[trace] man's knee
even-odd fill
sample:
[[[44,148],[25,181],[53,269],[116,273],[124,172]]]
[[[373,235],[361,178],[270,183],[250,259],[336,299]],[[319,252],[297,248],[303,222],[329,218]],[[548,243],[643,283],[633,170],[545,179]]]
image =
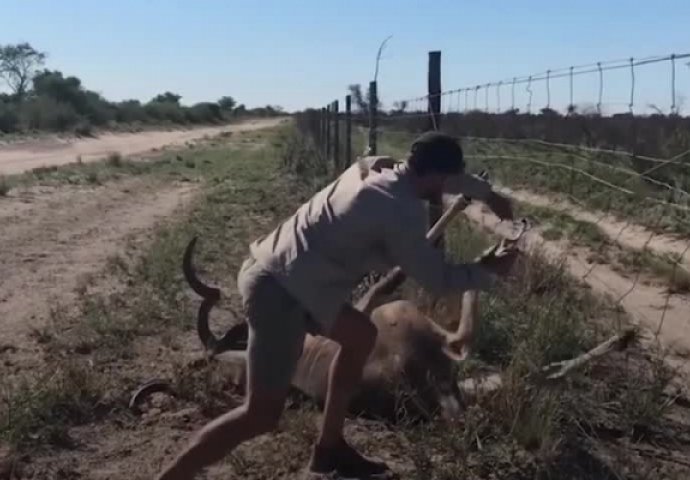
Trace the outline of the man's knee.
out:
[[[280,401],[277,399],[268,401],[261,399],[250,398],[246,405],[246,413],[255,429],[255,434],[258,435],[272,432],[276,429],[282,416],[284,404],[284,400]]]
[[[350,306],[346,306],[343,310],[340,315],[333,330],[331,338],[340,344],[342,350],[353,355],[365,356],[369,354],[374,347],[378,333],[377,329],[368,316]]]
[[[376,327],[371,321],[367,320],[367,321],[362,327],[363,329],[361,337],[361,343],[360,348],[368,354],[372,351],[376,342],[378,331]]]

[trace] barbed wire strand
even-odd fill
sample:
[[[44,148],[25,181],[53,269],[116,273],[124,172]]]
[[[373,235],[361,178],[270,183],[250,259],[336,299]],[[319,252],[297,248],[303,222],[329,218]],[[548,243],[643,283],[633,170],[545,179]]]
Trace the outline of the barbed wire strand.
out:
[[[584,162],[637,178],[641,178],[650,183],[690,198],[690,192],[678,187],[674,186],[651,177],[647,174],[656,170],[657,166],[641,172],[627,168],[609,164],[580,155],[576,154],[570,154]],[[678,165],[690,167],[690,165],[673,160],[690,154],[690,150],[668,160],[660,159],[649,157],[650,160],[667,164],[672,163]],[[554,166],[560,166],[576,172],[585,174],[598,181],[606,182],[601,178],[568,165],[553,162]],[[412,132],[380,129],[376,131],[382,134],[389,134],[409,136]],[[507,139],[496,139],[485,137],[461,137],[465,139],[493,141],[492,140],[503,141]],[[555,144],[536,140],[532,141],[542,143],[549,146],[570,147],[573,145],[561,144]],[[496,156],[507,159],[514,158],[517,160],[526,160],[526,157],[521,157],[510,155]],[[632,191],[625,189],[621,192],[633,195]],[[606,152],[617,153],[619,152],[596,149],[594,150]],[[468,158],[482,158],[476,155]],[[552,162],[542,162],[542,164],[551,164]],[[612,184],[608,186],[618,187]],[[668,202],[670,205],[674,202]]]
[[[654,333],[654,337],[658,340],[666,314],[669,308],[671,298],[673,294],[673,283],[677,274],[678,267],[682,266],[682,262],[685,255],[690,248],[690,241],[688,241],[686,247],[677,260],[673,262],[671,278],[669,280],[670,284],[667,290],[665,301],[665,305],[662,311],[661,318]],[[636,266],[635,276],[628,289],[618,296],[614,303],[621,305],[626,298],[636,289],[643,271],[643,265],[641,260]],[[658,230],[665,215],[658,215],[657,220],[651,228],[651,232],[641,248],[632,250],[637,254],[643,257],[647,251],[652,241],[657,235],[656,231]],[[620,245],[619,240],[625,230],[629,228],[633,223],[633,218],[629,216],[614,238],[613,239],[605,240],[602,243],[609,241],[614,245]],[[581,280],[586,280],[589,276],[593,276],[596,269],[599,265],[595,262],[588,266],[577,257],[573,259],[586,269],[585,274],[581,276]],[[653,324],[651,319],[638,310],[636,313],[645,320],[648,325]],[[599,219],[591,224],[598,228],[600,223],[610,213],[606,212]],[[604,210],[609,210],[612,198],[610,196],[608,207]],[[542,250],[546,242],[542,237]],[[570,214],[565,207],[562,213]],[[598,279],[604,286],[605,282],[601,279]],[[568,256],[566,251],[563,255]],[[608,289],[610,294],[612,289]],[[579,231],[578,227],[575,232]]]
[[[627,290],[617,292],[616,304],[621,305],[630,294],[637,288],[644,269],[643,257],[648,254],[651,243],[658,236],[657,232],[666,215],[666,210],[673,209],[688,212],[690,207],[639,194],[622,186],[635,179],[644,180],[686,197],[690,196],[686,190],[649,177],[649,174],[668,165],[688,165],[681,161],[690,154],[690,150],[665,158],[638,156],[631,152],[563,144],[536,139],[512,139],[477,137],[469,137],[488,147],[489,155],[471,155],[467,157],[486,160],[507,159],[529,162],[549,169],[556,168],[568,170],[572,173],[570,185],[571,198],[581,205],[586,213],[590,208],[574,197],[575,172],[606,188],[588,199],[591,205],[593,197],[607,195],[604,207],[594,222],[588,222],[598,229],[605,218],[616,217],[612,212],[614,192],[637,197],[647,202],[653,202],[662,209],[653,225],[646,224],[650,232],[640,248],[631,249],[640,261],[632,261],[636,274]],[[524,144],[549,148],[565,148],[599,154],[622,155],[655,163],[643,172],[605,163],[579,154],[571,154],[571,166],[552,161],[544,161],[515,153],[504,155],[492,154],[501,143],[514,149],[519,145]],[[634,57],[627,58],[625,65],[617,65],[615,61],[595,63],[599,78],[597,110],[601,115],[604,90],[604,71],[627,67],[630,72],[630,97],[627,105],[629,114],[634,117],[636,81],[635,66],[671,60],[671,114],[677,114],[675,59],[687,58],[690,54],[674,55],[648,58],[635,61]],[[690,246],[689,241],[682,253],[674,260],[664,305],[654,336],[658,339],[668,312],[674,291],[673,285],[679,267],[683,267],[683,260]],[[628,176],[619,186],[596,175],[574,166],[574,159]],[[503,81],[473,87],[475,95],[474,106],[477,111],[477,96],[481,88],[485,88],[485,112],[490,112],[489,99],[489,87],[496,86],[496,111],[501,112],[500,91]],[[601,242],[619,246],[623,233],[633,225],[634,216],[628,215],[612,239],[610,234]],[[575,71],[580,67],[572,66],[568,68],[570,106],[574,104],[574,76],[592,72],[591,66],[584,66],[585,70]],[[547,70],[544,78],[546,82],[546,108],[551,108],[551,79],[564,75],[558,70]],[[578,262],[586,268],[581,278],[585,280],[590,276],[594,276],[599,264],[595,262],[588,265],[576,257],[572,258],[562,251],[562,257]],[[526,80],[528,96],[527,111],[531,112],[533,91],[531,82],[541,80],[540,75],[529,75]],[[468,88],[448,91],[451,98],[454,91],[458,94],[457,112],[460,113],[460,92],[465,92],[465,111],[467,111],[467,96],[470,92]],[[524,81],[514,76],[511,83],[511,105],[514,110],[515,103],[515,85]],[[638,310],[627,308],[628,312],[644,318],[650,326],[652,320]],[[578,235],[584,235],[577,226],[572,241],[578,241]],[[633,124],[631,142],[634,151],[636,131]],[[435,117],[430,110],[434,130],[438,128]],[[448,105],[444,113],[449,114],[453,111]],[[386,129],[382,129],[386,133],[396,133]],[[571,214],[565,206],[564,213]],[[411,118],[409,114],[400,118]],[[396,132],[408,134],[412,132]],[[395,120],[389,117],[385,120]],[[544,154],[549,155],[548,149]]]
[[[640,261],[636,269],[634,278],[628,289],[622,292],[609,289],[609,293],[617,293],[616,304],[621,305],[626,298],[637,288],[644,267]],[[651,233],[640,249],[632,250],[643,256],[648,250],[650,244],[657,234],[655,233],[663,219],[664,215],[659,215]],[[580,277],[584,282],[589,276],[598,277],[595,272],[599,265],[595,263],[588,265],[577,258],[573,258],[587,271]],[[669,288],[666,298],[666,305],[663,311],[654,336],[658,339],[670,303],[673,290]],[[628,217],[616,235],[611,241],[612,244],[619,244],[619,240],[626,229],[633,225],[632,218]],[[653,320],[638,310],[629,307],[625,309],[627,311],[639,320],[641,318],[646,324],[651,325]],[[604,213],[592,224],[597,227],[610,213],[612,199],[609,195],[607,207],[604,209]],[[688,246],[680,257],[673,265],[673,277],[690,245],[688,241]],[[598,278],[598,279],[605,286],[605,280]],[[496,158],[497,156],[488,155],[484,157],[492,157]],[[569,257],[565,251],[562,256]],[[540,162],[549,166],[548,162]],[[607,183],[604,179],[597,179]]]
[[[629,67],[629,57],[623,60],[607,61],[602,61],[591,64],[553,69],[549,70],[549,76],[550,80],[572,76],[577,76],[601,72],[603,77],[603,72],[622,69]],[[656,63],[672,61],[675,68],[675,61],[683,59],[690,58],[690,53],[685,53],[681,54],[672,54],[636,60],[633,66],[641,66]],[[547,76],[546,71],[540,73],[532,74],[521,77],[514,77],[513,80],[516,84],[528,83],[546,80]],[[428,98],[428,94],[417,97],[407,99],[409,100]],[[498,81],[487,83],[491,86],[495,85]],[[463,87],[455,90],[461,90],[474,87]],[[502,82],[510,81],[510,79],[503,79]],[[581,70],[577,69],[585,68]]]

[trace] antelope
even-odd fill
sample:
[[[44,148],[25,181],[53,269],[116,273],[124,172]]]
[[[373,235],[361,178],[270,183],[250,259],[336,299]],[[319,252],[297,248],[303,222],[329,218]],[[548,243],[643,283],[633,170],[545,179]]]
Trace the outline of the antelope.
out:
[[[374,285],[355,304],[355,308],[369,315],[378,330],[376,344],[365,365],[362,381],[350,404],[350,413],[394,420],[401,411],[413,417],[428,419],[439,411],[445,419],[456,418],[462,409],[464,395],[471,395],[476,385],[457,383],[458,366],[471,352],[471,344],[477,319],[479,291],[467,291],[463,293],[460,318],[455,332],[447,330],[423,313],[413,302],[406,300],[388,300],[388,296],[404,282],[406,276],[397,266]],[[246,322],[235,325],[218,339],[209,329],[209,313],[220,298],[220,289],[204,284],[197,276],[191,260],[197,240],[195,236],[188,244],[184,253],[182,265],[185,278],[190,286],[203,300],[199,308],[197,320],[197,333],[210,357],[221,361],[233,363],[239,370],[233,381],[241,384],[244,380],[245,358],[237,352],[245,349],[248,330]],[[292,380],[292,387],[322,407],[326,397],[329,367],[339,347],[336,343],[322,336],[307,334],[303,344],[303,350]],[[435,240],[453,216],[466,207],[471,199],[460,196],[451,205],[427,234],[427,240]],[[135,406],[148,393],[168,389],[168,382],[154,380],[141,386],[131,397],[130,406]],[[516,238],[503,240],[483,253],[498,253],[518,240],[524,234],[525,221]],[[411,395],[399,395],[406,392]]]

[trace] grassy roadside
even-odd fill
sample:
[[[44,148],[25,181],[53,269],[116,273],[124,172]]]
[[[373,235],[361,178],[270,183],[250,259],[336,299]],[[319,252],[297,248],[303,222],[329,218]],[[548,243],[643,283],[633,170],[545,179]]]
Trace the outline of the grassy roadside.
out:
[[[41,337],[51,371],[28,382],[29,387],[5,384],[0,409],[0,437],[22,449],[38,443],[60,449],[70,444],[73,424],[108,423],[125,416],[126,391],[146,377],[173,375],[188,388],[190,402],[209,404],[208,415],[232,401],[214,376],[191,376],[179,367],[181,359],[201,351],[191,331],[196,299],[190,297],[178,269],[182,250],[192,234],[200,236],[197,264],[203,277],[220,284],[230,304],[236,304],[234,277],[250,241],[266,232],[328,180],[324,176],[294,175],[280,168],[287,151],[296,159],[308,154],[287,132],[255,132],[254,141],[267,141],[265,148],[220,145],[190,154],[196,176],[205,183],[203,191],[182,219],[171,221],[156,231],[144,250],[112,259],[108,274],[121,287],[109,292],[83,291],[80,308],[74,314],[56,309],[56,330]],[[667,372],[647,365],[626,363],[616,354],[605,363],[576,375],[557,388],[534,387],[525,380],[526,375],[547,362],[575,356],[610,332],[612,326],[603,320],[624,317],[605,300],[596,297],[569,278],[562,267],[531,256],[517,272],[517,277],[482,298],[476,362],[505,369],[508,388],[468,409],[461,424],[450,428],[441,424],[384,426],[354,420],[349,427],[355,442],[369,452],[404,459],[403,468],[419,478],[495,477],[500,478],[613,478],[612,469],[626,466],[626,460],[610,451],[600,455],[605,442],[594,437],[613,423],[618,438],[626,442],[641,431],[662,432]],[[313,429],[314,417],[294,410],[286,416],[284,428],[296,433],[287,439],[282,431],[274,436],[287,441],[271,444],[260,441],[240,450],[228,465],[227,472],[249,478],[274,477],[288,465],[303,464]],[[448,250],[455,258],[470,258],[493,239],[458,222],[448,233]],[[407,291],[443,324],[453,322],[452,307],[458,298],[444,298],[434,303],[411,283]]]
[[[0,379],[0,388],[4,401],[0,403],[0,438],[17,445],[49,440],[55,436],[54,430],[65,431],[70,422],[80,423],[94,418],[91,414],[105,401],[104,409],[122,408],[127,400],[122,395],[135,381],[136,369],[113,372],[113,366],[123,361],[132,363],[140,353],[141,339],[155,335],[175,337],[182,330],[189,330],[194,313],[179,271],[179,255],[192,235],[200,235],[199,262],[210,265],[209,274],[220,279],[236,269],[250,239],[255,233],[257,219],[287,213],[275,204],[265,205],[265,180],[276,175],[271,162],[274,147],[267,141],[281,142],[281,131],[265,132],[257,131],[238,134],[241,138],[225,138],[233,146],[221,146],[221,140],[183,152],[172,152],[150,162],[119,159],[50,170],[48,181],[61,185],[67,179],[93,172],[108,181],[126,175],[148,175],[152,182],[184,178],[205,183],[205,193],[193,203],[189,218],[168,221],[154,233],[144,251],[130,244],[121,255],[111,258],[106,268],[108,289],[83,288],[78,305],[55,305],[52,316],[52,327],[36,333],[34,337],[42,349],[48,365],[55,364],[59,368],[45,372],[28,372],[24,378]],[[273,193],[289,197],[289,185],[276,178]],[[266,142],[267,148],[255,149],[256,142]],[[72,404],[76,410],[63,409],[65,403]],[[98,379],[76,382],[72,378]]]
[[[162,174],[178,175],[182,178],[190,178],[197,175],[193,171],[197,166],[193,157],[201,150],[205,151],[231,143],[239,145],[251,145],[262,138],[261,132],[254,136],[255,132],[245,131],[243,132],[228,132],[213,136],[209,136],[185,142],[184,148],[175,146],[153,149],[151,153],[130,157],[124,157],[118,152],[113,152],[97,160],[84,162],[79,155],[70,163],[58,166],[38,167],[24,173],[7,175],[0,174],[0,198],[8,196],[12,190],[36,186],[85,185],[101,185],[106,182],[133,175]]]
[[[690,197],[678,192],[675,183],[670,190],[626,173],[635,170],[636,166],[629,158],[617,155],[576,151],[532,143],[519,143],[467,138],[463,142],[469,168],[474,172],[487,168],[493,177],[502,184],[514,188],[526,188],[537,193],[564,195],[591,210],[611,212],[622,218],[634,218],[636,222],[656,232],[672,233],[685,236],[690,235]],[[404,154],[415,135],[394,131],[387,134],[384,129],[379,138],[381,152],[395,155]],[[632,193],[625,193],[597,182],[587,175],[595,176],[617,187],[628,190]],[[670,202],[681,205],[685,210],[669,207],[663,202]],[[687,173],[686,178],[690,176],[690,163],[678,171]],[[580,170],[574,173],[568,168]],[[682,179],[678,178],[679,186]]]
[[[647,181],[635,175],[636,167],[634,160],[616,155],[565,150],[554,147],[526,143],[517,144],[479,140],[467,140],[468,155],[475,155],[479,157],[469,161],[476,165],[489,166],[503,184],[515,187],[526,187],[535,191],[568,196],[591,210],[611,212],[622,218],[635,218],[636,222],[657,232],[673,233],[686,236],[690,234],[690,198],[676,190],[682,183],[680,177],[677,185],[671,184],[670,189]],[[630,191],[626,193],[597,182],[586,175],[592,175],[615,186]],[[690,175],[690,165],[679,171],[681,175]],[[670,202],[685,208],[685,210],[673,208],[663,203]],[[566,168],[578,169],[579,173],[570,171]],[[567,168],[556,166],[563,165]]]

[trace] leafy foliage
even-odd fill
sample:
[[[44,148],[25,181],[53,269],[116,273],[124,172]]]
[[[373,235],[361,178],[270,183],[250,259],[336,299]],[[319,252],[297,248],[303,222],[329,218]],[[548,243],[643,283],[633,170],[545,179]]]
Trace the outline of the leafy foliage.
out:
[[[64,131],[73,130],[78,134],[92,131],[91,126],[103,127],[121,124],[173,124],[177,125],[219,123],[241,115],[273,116],[282,113],[282,107],[269,105],[249,110],[230,96],[223,96],[216,102],[201,102],[188,106],[181,104],[182,95],[168,91],[158,94],[145,104],[135,98],[111,103],[99,93],[85,88],[80,79],[57,70],[41,69],[46,55],[26,43],[14,45],[0,45],[0,77],[4,78],[13,94],[0,94],[0,133],[11,133],[29,130]]]

